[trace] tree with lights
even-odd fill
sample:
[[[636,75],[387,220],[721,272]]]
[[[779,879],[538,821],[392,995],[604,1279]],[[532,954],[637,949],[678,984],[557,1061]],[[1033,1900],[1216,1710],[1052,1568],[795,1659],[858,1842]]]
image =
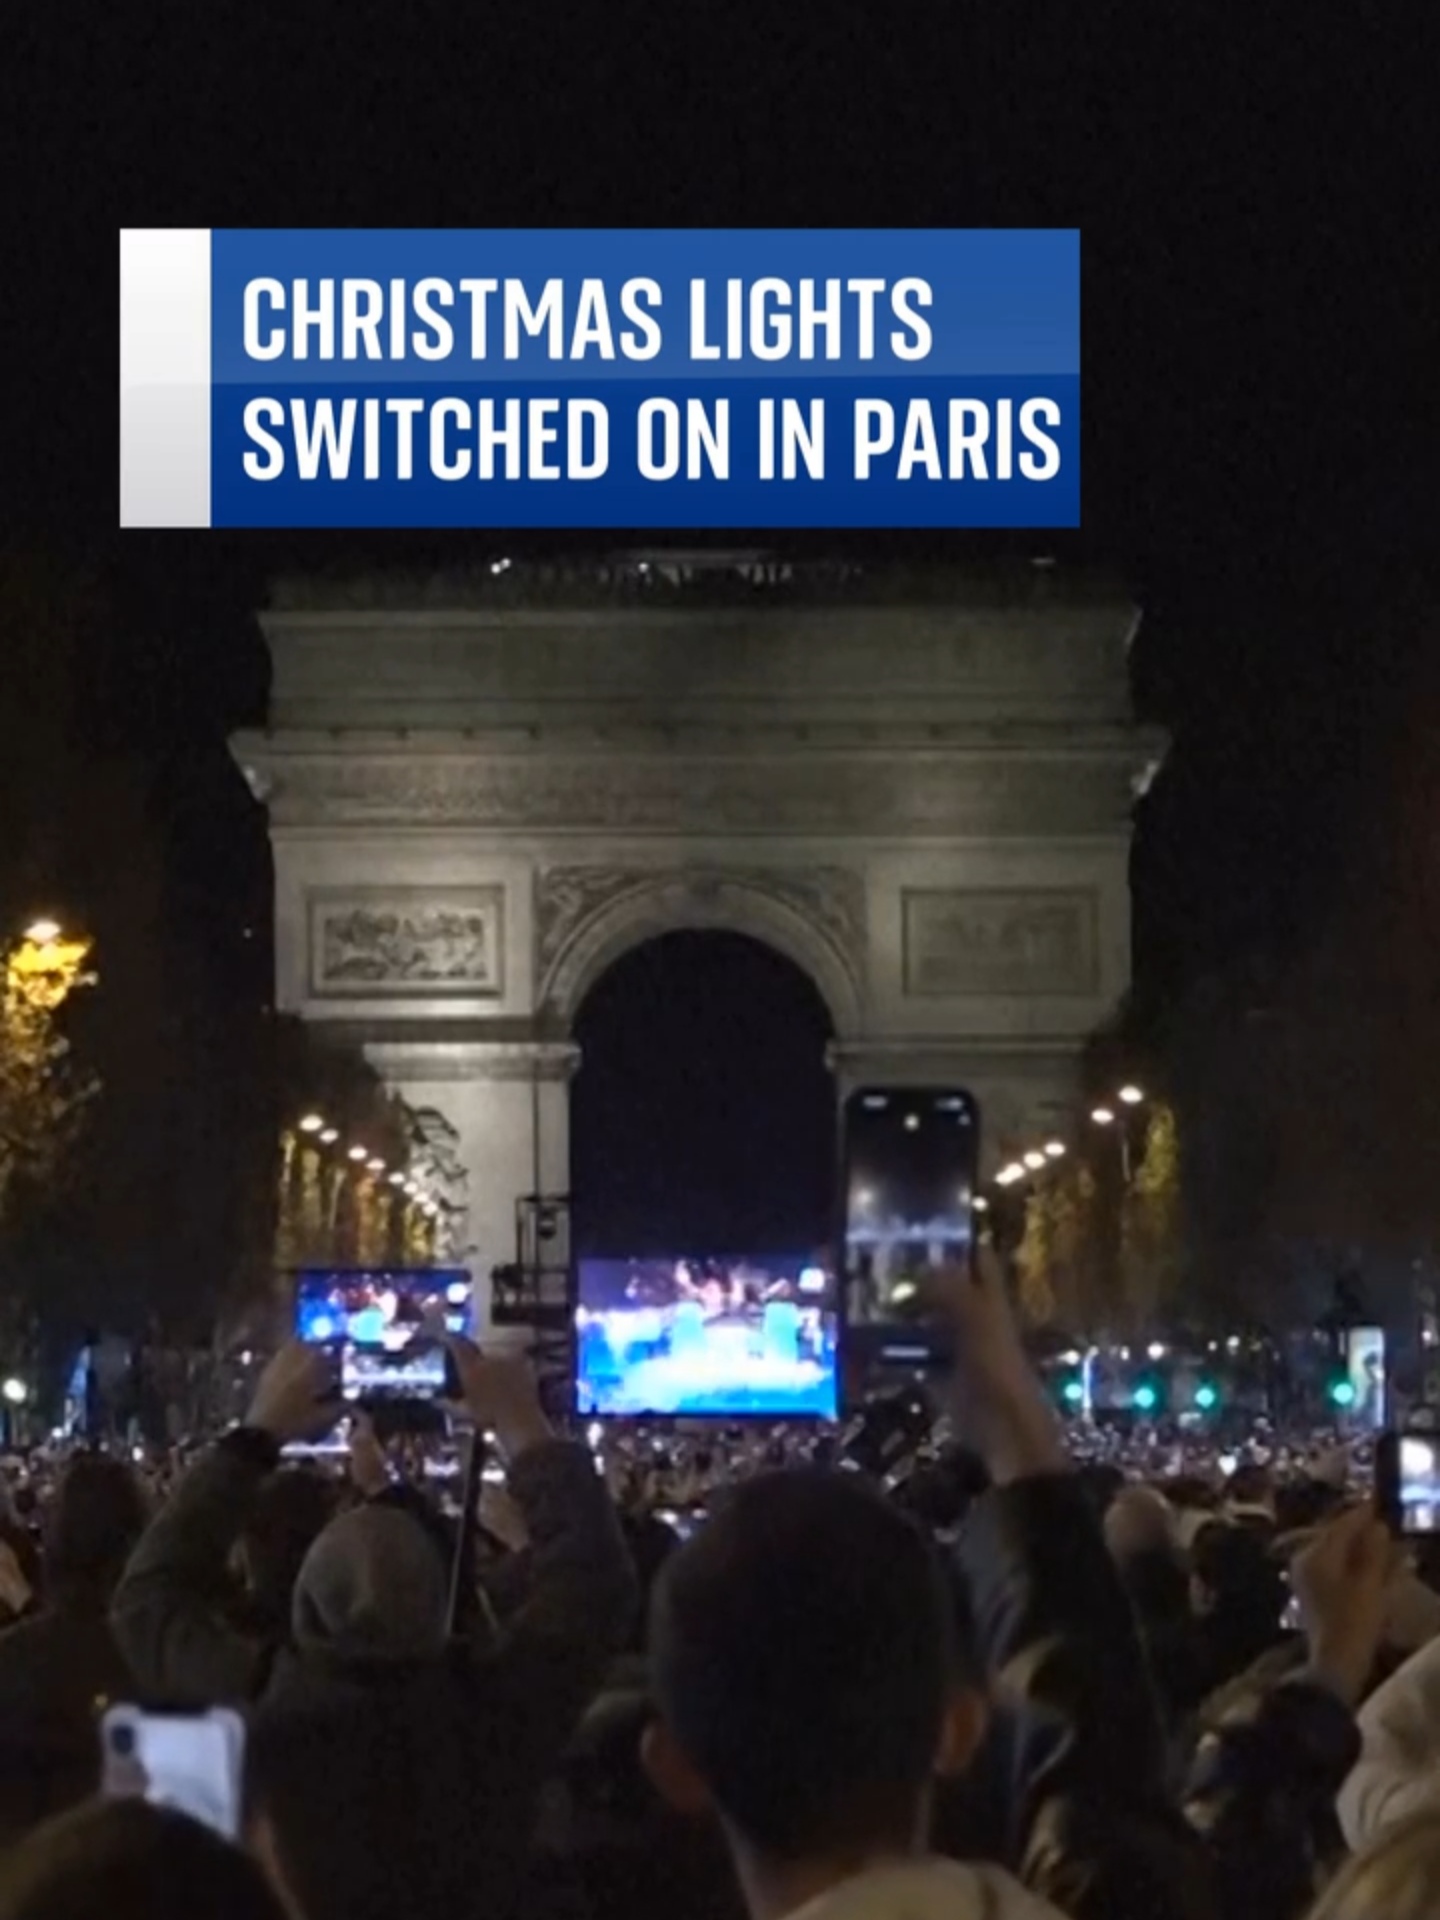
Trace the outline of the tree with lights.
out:
[[[0,1294],[0,1354],[24,1384],[40,1356],[42,1296],[46,1291],[34,1262],[19,1255],[27,1223],[53,1199],[67,1157],[81,1136],[100,1086],[99,1077],[79,1062],[63,1027],[62,1012],[72,996],[96,983],[89,965],[91,946],[86,939],[68,937],[52,922],[39,922],[0,953],[3,982],[0,1001],[0,1228],[7,1242],[4,1281]]]
[[[1152,1328],[1179,1291],[1183,1245],[1180,1144],[1175,1112],[1166,1102],[1156,1102],[1149,1111],[1142,1149],[1131,1179],[1127,1182],[1121,1219],[1120,1272],[1124,1306],[1130,1326],[1139,1332]]]
[[[43,1194],[84,1127],[88,1108],[100,1090],[98,1077],[78,1063],[59,1016],[73,994],[95,984],[97,975],[87,969],[92,946],[84,938],[67,938],[53,923],[38,923],[3,953],[3,999],[0,1003],[0,1221],[4,1221],[22,1189]]]

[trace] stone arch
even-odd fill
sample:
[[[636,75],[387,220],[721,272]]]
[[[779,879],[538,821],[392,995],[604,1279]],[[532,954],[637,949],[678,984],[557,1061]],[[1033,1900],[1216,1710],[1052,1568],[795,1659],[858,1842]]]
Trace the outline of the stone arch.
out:
[[[813,981],[829,1012],[838,1040],[859,1034],[863,1012],[864,892],[859,876],[826,870],[791,873],[761,873],[669,871],[619,873],[607,870],[561,869],[542,875],[537,898],[538,1000],[548,1025],[569,1034],[586,995],[609,967],[629,951],[662,934],[679,931],[726,931],[749,936],[789,959]]]

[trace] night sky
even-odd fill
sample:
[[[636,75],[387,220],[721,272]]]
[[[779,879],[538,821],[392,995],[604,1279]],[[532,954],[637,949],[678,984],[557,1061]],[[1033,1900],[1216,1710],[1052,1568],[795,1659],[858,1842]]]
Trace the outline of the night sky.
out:
[[[1120,567],[1145,605],[1136,695],[1177,746],[1140,816],[1136,858],[1137,1028],[1160,1033],[1196,982],[1253,954],[1295,956],[1321,939],[1410,732],[1436,711],[1425,692],[1436,643],[1424,573],[1433,524],[1438,261],[1433,210],[1432,9],[958,6],[906,14],[854,0],[784,7],[757,38],[732,6],[474,9],[432,0],[277,10],[215,3],[177,26],[171,9],[95,8],[82,33],[35,8],[12,34],[7,144],[28,170],[5,263],[5,515],[0,527],[0,907],[9,918],[49,906],[97,931],[106,983],[88,1017],[111,1091],[76,1211],[116,1267],[179,1273],[210,1257],[241,1199],[224,1170],[250,1102],[254,1035],[269,988],[269,877],[263,825],[224,753],[226,732],[263,714],[266,664],[251,612],[278,568],[544,551],[545,540],[117,534],[116,231],[123,225],[1079,225],[1084,236],[1084,533],[998,544]],[[696,1229],[744,1205],[753,1168],[797,1141],[795,1219],[767,1189],[746,1230],[803,1231],[826,1119],[799,1061],[814,1033],[814,997],[767,957],[694,959],[682,941],[619,966],[589,1007],[577,1177],[613,1193],[612,1238],[711,1168]],[[844,537],[845,552],[977,555],[997,542]],[[622,1040],[649,1007],[666,1038],[643,1085],[630,1085]],[[746,1145],[724,1144],[721,1126],[747,1083],[765,1108]],[[708,1012],[725,980],[766,989],[739,1027]],[[627,1113],[600,1138],[586,1115]]]

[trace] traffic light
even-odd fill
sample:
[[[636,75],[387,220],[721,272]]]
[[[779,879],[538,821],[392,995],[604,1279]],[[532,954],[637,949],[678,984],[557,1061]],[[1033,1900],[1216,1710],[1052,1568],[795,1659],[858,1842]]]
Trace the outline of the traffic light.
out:
[[[1354,1405],[1356,1398],[1356,1388],[1349,1378],[1343,1376],[1333,1380],[1328,1389],[1328,1398],[1337,1409],[1346,1410]]]
[[[1079,1379],[1071,1378],[1065,1382],[1062,1388],[1062,1399],[1069,1408],[1079,1408],[1084,1402],[1084,1388],[1082,1383]]]
[[[1142,1382],[1133,1389],[1131,1396],[1131,1404],[1136,1411],[1147,1414],[1154,1412],[1159,1404],[1159,1394],[1155,1386],[1148,1382]]]
[[[1204,1413],[1211,1413],[1219,1406],[1220,1396],[1216,1387],[1208,1381],[1202,1381],[1196,1387],[1194,1393],[1194,1405],[1197,1411]]]

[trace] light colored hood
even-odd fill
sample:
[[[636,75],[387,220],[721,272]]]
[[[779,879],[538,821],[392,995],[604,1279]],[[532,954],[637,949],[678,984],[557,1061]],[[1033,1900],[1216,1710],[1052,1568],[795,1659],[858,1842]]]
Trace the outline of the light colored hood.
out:
[[[922,1860],[880,1866],[854,1878],[788,1916],[788,1920],[1060,1920],[1057,1910],[1027,1891],[1019,1882],[998,1867],[965,1865],[934,1857]]]

